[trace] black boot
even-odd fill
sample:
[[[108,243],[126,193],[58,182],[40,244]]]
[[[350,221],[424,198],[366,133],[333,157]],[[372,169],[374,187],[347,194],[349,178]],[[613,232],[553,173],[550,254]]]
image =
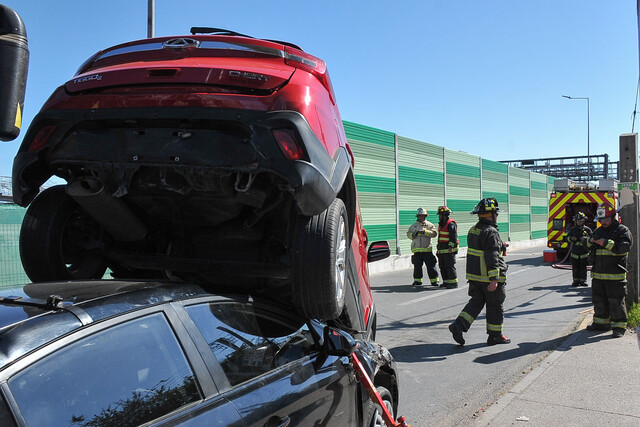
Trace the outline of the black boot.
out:
[[[449,329],[452,334],[453,338],[459,345],[463,346],[465,343],[464,337],[463,336],[463,332],[462,328],[458,325],[458,323],[454,321],[453,323],[449,325]]]
[[[508,338],[503,335],[490,335],[488,338],[487,343],[490,347],[491,346],[498,344],[507,344],[511,342],[510,338]]]
[[[612,337],[615,338],[621,338],[625,333],[625,329],[621,328],[614,328],[613,330]]]

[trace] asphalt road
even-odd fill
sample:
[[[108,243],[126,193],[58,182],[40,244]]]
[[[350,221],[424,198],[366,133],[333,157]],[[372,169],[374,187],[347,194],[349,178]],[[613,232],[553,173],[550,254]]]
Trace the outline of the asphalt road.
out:
[[[464,277],[466,258],[459,258],[457,264],[458,275],[461,279],[460,288],[448,290],[427,285],[422,289],[411,288],[412,269],[372,274],[372,285],[378,316],[377,341],[389,348],[397,363],[400,374],[400,402],[399,415],[404,415],[413,427],[428,426],[456,426],[472,424],[475,417],[515,384],[550,352],[557,348],[579,324],[591,307],[590,287],[571,288],[571,270],[553,268],[549,263],[543,263],[543,246],[508,252],[507,295],[505,307],[504,333],[513,341],[506,345],[487,346],[484,309],[465,336],[466,345],[462,347],[454,343],[448,328],[468,300],[467,287]]]

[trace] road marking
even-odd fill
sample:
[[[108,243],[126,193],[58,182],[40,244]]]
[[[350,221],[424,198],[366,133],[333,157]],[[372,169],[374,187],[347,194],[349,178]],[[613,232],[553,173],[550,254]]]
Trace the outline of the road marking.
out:
[[[446,290],[441,292],[433,293],[430,295],[408,301],[399,304],[397,305],[402,306],[416,303],[420,302],[439,296],[444,295],[442,294],[458,291],[464,289],[463,287],[458,287],[460,288],[448,289]]]
[[[510,275],[514,275],[537,267],[539,266],[532,266],[530,267],[524,268],[524,269],[513,272],[507,272],[507,278]]]
[[[431,299],[445,294],[451,292],[459,291],[467,288],[463,286],[464,287],[453,288],[455,289],[450,289],[440,292],[430,294],[432,295],[427,295],[423,297],[415,299],[398,304],[399,306],[403,306],[417,303]],[[536,266],[532,266],[507,274],[510,275],[514,275],[531,269],[536,268]],[[425,286],[427,285],[422,285]]]

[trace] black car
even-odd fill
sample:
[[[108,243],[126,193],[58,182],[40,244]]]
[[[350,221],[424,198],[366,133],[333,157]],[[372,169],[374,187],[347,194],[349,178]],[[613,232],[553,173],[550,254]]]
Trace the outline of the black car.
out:
[[[354,351],[368,371],[388,407],[397,414],[398,387],[395,363],[386,348],[365,339],[356,330],[347,332],[334,322],[330,325],[314,320],[306,320],[276,303],[246,295],[219,294],[202,285],[141,281],[73,281],[30,284],[0,291],[0,425],[59,426],[193,425],[258,426],[361,426],[384,425],[379,411],[358,381],[348,357]]]

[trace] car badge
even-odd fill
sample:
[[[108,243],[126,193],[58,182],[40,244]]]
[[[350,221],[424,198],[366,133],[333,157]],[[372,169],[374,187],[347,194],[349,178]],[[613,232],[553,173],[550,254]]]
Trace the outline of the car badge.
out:
[[[194,39],[188,38],[175,38],[166,41],[162,44],[163,48],[196,48],[200,46],[200,41]]]

